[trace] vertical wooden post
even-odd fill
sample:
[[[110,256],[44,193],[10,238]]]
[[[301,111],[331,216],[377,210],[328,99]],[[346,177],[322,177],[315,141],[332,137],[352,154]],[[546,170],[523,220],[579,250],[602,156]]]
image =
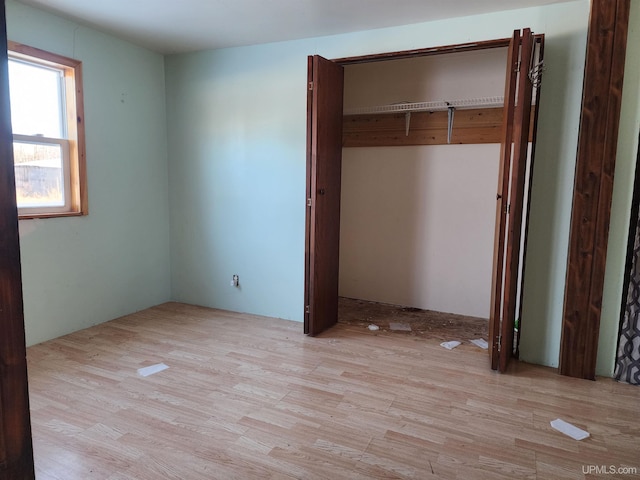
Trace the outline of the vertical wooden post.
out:
[[[615,164],[630,5],[630,0],[592,0],[588,38],[573,201],[560,356],[560,374],[594,380],[601,311]]]
[[[13,153],[8,74],[5,1],[0,0],[0,203],[0,466],[0,479],[12,480],[35,479],[32,444],[28,394],[20,255],[13,158]]]

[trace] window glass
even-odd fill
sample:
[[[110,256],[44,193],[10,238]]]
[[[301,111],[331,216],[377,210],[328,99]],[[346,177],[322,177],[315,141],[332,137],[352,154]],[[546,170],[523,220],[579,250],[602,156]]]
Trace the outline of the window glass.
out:
[[[61,146],[56,144],[41,144],[26,142],[14,141],[14,156],[17,202],[19,207],[52,207],[65,205],[65,186],[63,168],[63,154]]]
[[[15,60],[9,60],[10,97],[13,132],[18,134],[59,138],[65,137],[63,120],[65,116],[64,109],[62,82],[63,72],[59,70]]]

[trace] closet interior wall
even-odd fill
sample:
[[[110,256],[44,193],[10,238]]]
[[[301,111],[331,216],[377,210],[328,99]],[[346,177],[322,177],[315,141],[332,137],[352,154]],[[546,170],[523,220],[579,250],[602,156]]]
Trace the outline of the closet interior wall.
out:
[[[495,217],[495,194],[497,186],[500,144],[460,144],[437,145],[343,147],[341,204],[339,291],[340,296],[485,318],[489,316]],[[486,50],[348,65],[344,68],[344,112],[357,108],[406,102],[441,101],[500,96],[504,94],[504,71],[506,60],[506,47]],[[463,110],[454,113],[453,129],[456,130],[456,115],[461,119]]]

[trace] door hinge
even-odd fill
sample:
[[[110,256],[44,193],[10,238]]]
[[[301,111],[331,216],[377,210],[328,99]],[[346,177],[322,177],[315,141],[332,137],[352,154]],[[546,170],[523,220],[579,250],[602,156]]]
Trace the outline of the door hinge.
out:
[[[305,308],[305,314],[309,314],[310,312],[310,305],[306,305]]]
[[[519,73],[521,68],[521,60],[518,60],[515,72]]]
[[[307,203],[306,201],[307,207],[311,207],[312,205],[312,200],[311,198],[307,198]]]
[[[314,82],[309,82],[308,85],[308,89],[309,91],[313,91],[314,87]]]
[[[510,204],[507,204],[505,207],[505,214],[507,214],[507,216],[510,212]]]
[[[497,349],[499,353],[501,350],[501,339],[502,339],[501,335],[497,337]]]

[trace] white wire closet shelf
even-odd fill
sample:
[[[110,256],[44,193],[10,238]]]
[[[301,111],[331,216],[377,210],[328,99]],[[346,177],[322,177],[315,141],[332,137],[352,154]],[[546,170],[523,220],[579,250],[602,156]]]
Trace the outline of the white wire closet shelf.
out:
[[[452,107],[456,109],[468,109],[481,108],[502,107],[504,103],[504,96],[493,96],[491,97],[486,97],[467,99],[461,99],[446,101],[414,102],[406,102],[376,106],[345,109],[344,114],[349,115],[372,114],[397,113],[405,113],[429,111],[429,112],[438,111],[445,111]]]

